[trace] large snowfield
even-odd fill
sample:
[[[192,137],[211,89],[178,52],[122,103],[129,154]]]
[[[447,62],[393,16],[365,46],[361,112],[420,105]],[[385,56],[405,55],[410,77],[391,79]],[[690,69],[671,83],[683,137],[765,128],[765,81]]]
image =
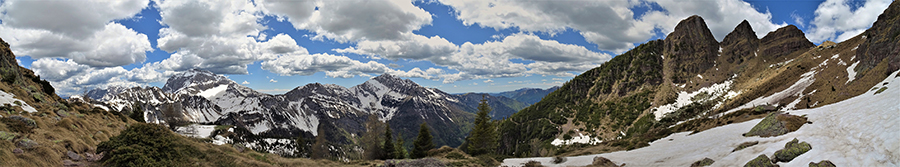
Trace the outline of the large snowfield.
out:
[[[501,166],[520,166],[529,161],[537,161],[546,166],[583,166],[591,164],[594,157],[601,156],[609,159],[618,165],[635,166],[688,166],[707,157],[715,161],[711,166],[742,166],[762,153],[771,158],[775,151],[783,148],[786,143],[795,138],[812,145],[812,149],[787,163],[779,162],[779,166],[807,166],[811,162],[818,162],[822,160],[829,160],[838,166],[900,166],[900,77],[896,77],[899,71],[892,74],[882,82],[876,85],[875,88],[888,87],[883,93],[875,94],[878,89],[873,89],[861,95],[840,102],[811,109],[793,110],[787,112],[794,115],[806,115],[813,124],[806,124],[796,131],[776,137],[746,137],[741,136],[763,119],[758,119],[714,128],[691,135],[687,132],[676,133],[651,143],[650,146],[629,151],[622,151],[602,154],[568,157],[566,161],[558,164],[552,163],[553,157],[524,158],[506,159]],[[740,143],[758,141],[759,144],[738,151],[732,152]]]

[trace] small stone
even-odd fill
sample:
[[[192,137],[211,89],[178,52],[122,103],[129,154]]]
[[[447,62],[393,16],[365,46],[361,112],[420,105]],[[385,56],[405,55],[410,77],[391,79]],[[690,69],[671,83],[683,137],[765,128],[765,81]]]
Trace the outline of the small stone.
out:
[[[69,158],[75,161],[78,161],[82,160],[82,157],[78,154],[72,151],[67,151],[67,153],[66,153]]]
[[[86,160],[90,162],[94,162],[98,161],[103,158],[103,153],[96,154],[90,153],[85,153],[86,155]]]
[[[15,148],[14,150],[13,148],[13,153],[16,154],[21,154],[25,152],[23,150],[19,148]]]
[[[68,117],[69,115],[66,111],[62,110],[59,110],[55,113],[57,113],[57,115],[63,118]]]
[[[64,166],[80,166],[82,165],[71,160],[64,160],[63,163]]]

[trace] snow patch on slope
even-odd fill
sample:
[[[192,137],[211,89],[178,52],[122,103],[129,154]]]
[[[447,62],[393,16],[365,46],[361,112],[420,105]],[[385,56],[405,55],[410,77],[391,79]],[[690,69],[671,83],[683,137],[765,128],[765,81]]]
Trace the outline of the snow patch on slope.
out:
[[[550,143],[555,146],[565,145],[569,145],[577,143],[588,144],[598,144],[602,142],[602,140],[581,134],[578,136],[568,140],[558,139],[559,138],[555,139]]]
[[[221,94],[228,88],[228,86],[227,84],[223,84],[213,88],[202,91],[196,95],[199,95],[208,99],[209,99],[214,96]]]
[[[857,61],[847,68],[846,70],[848,74],[848,80],[845,84],[850,82],[854,80],[855,80],[855,76],[857,75],[857,71],[856,73],[855,68],[859,63],[859,61]]]
[[[19,106],[25,111],[29,113],[33,113],[37,112],[37,110],[25,102],[21,100],[14,97],[15,95],[7,93],[1,90],[0,91],[0,104],[9,104],[12,106]],[[16,104],[17,101],[20,104]]]
[[[715,99],[724,95],[724,98],[727,99],[734,97],[741,92],[734,92],[729,90],[733,81],[728,79],[727,81],[702,88],[696,91],[689,93],[685,91],[679,92],[677,97],[676,102],[656,107],[651,109],[657,121],[661,120],[666,114],[676,111],[681,108],[695,102],[700,102]],[[695,99],[695,97],[702,93],[709,95],[707,99]]]

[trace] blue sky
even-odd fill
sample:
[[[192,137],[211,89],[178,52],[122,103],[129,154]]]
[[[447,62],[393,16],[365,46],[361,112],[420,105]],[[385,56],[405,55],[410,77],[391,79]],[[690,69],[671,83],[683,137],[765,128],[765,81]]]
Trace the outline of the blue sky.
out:
[[[701,15],[719,41],[742,20],[748,20],[760,39],[768,32],[790,24],[798,26],[812,42],[841,41],[856,35],[869,27],[891,1],[887,0],[852,1],[843,0],[823,1],[748,1],[732,0],[712,1],[617,0],[515,1],[468,0],[412,1],[405,0],[277,1],[163,1],[131,0],[111,2],[103,1],[28,1],[6,0],[0,3],[0,38],[9,43],[21,64],[51,82],[62,96],[75,95],[91,89],[112,86],[162,86],[168,76],[189,69],[198,68],[225,75],[237,82],[264,92],[278,94],[309,83],[328,83],[350,87],[385,73],[411,79],[423,86],[435,87],[450,93],[507,91],[527,87],[546,88],[559,85],[584,71],[598,66],[616,55],[647,41],[664,38],[680,20],[692,15]]]

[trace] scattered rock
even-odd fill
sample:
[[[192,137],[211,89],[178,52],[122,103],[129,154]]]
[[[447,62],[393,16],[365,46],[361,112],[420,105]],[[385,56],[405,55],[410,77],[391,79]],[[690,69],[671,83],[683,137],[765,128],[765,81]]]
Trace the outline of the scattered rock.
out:
[[[594,158],[592,164],[590,165],[587,166],[589,167],[619,167],[619,166],[615,164],[615,163],[608,159],[603,157],[598,156]]]
[[[233,145],[232,145],[234,149],[241,153],[243,153],[245,149],[245,146],[244,146],[240,144],[235,144]]]
[[[37,127],[36,122],[32,119],[18,115],[14,115],[7,118],[0,118],[1,119],[3,123],[7,124],[7,128],[15,132],[24,133],[31,133],[33,129]]]
[[[15,133],[8,132],[4,131],[0,131],[0,140],[6,140],[8,141],[13,140],[16,136],[17,138],[17,134]]]
[[[56,113],[61,117],[64,118],[68,117],[69,115],[66,111],[62,110],[58,110]]]
[[[103,157],[104,156],[103,153],[96,154],[90,153],[85,153],[86,155],[86,160],[90,162],[95,162],[101,160]]]
[[[754,142],[746,142],[742,143],[731,152],[733,152],[756,145],[760,142],[757,141],[752,141]]]
[[[782,135],[791,132],[795,131],[800,128],[803,124],[808,123],[807,118],[799,116],[792,115],[780,113],[771,113],[756,125],[747,133],[743,134],[745,136],[752,136],[769,137]]]
[[[64,160],[63,163],[64,166],[83,166],[79,163],[75,162],[71,160]]]
[[[22,139],[17,142],[17,146],[21,148],[28,149],[32,149],[38,145],[38,143],[30,139],[25,138],[23,139]]]
[[[699,161],[695,161],[697,162],[692,163],[691,167],[696,167],[709,166],[715,162],[715,161],[709,158],[705,158]]]
[[[745,163],[744,167],[778,167],[778,165],[773,163],[765,154],[761,154],[756,158],[750,161],[746,164]]]
[[[811,162],[809,163],[809,167],[836,167],[835,164],[834,164],[828,160],[824,160],[817,163]]]
[[[558,164],[566,161],[568,159],[565,157],[559,156],[555,156],[557,157],[554,157],[553,162],[554,164]]]
[[[794,138],[793,140],[787,143],[786,144],[784,149],[779,150],[775,152],[773,156],[776,161],[779,162],[788,162],[792,160],[798,156],[804,153],[809,151],[811,149],[811,145],[805,142],[800,143],[798,139]]]
[[[544,167],[540,162],[536,161],[529,161],[523,165],[525,166],[523,167]]]
[[[23,150],[19,148],[15,148],[14,150],[13,148],[13,153],[16,154],[21,154],[25,152]]]
[[[82,160],[82,157],[78,154],[72,151],[67,151],[66,155],[71,159],[75,161],[79,161]]]

